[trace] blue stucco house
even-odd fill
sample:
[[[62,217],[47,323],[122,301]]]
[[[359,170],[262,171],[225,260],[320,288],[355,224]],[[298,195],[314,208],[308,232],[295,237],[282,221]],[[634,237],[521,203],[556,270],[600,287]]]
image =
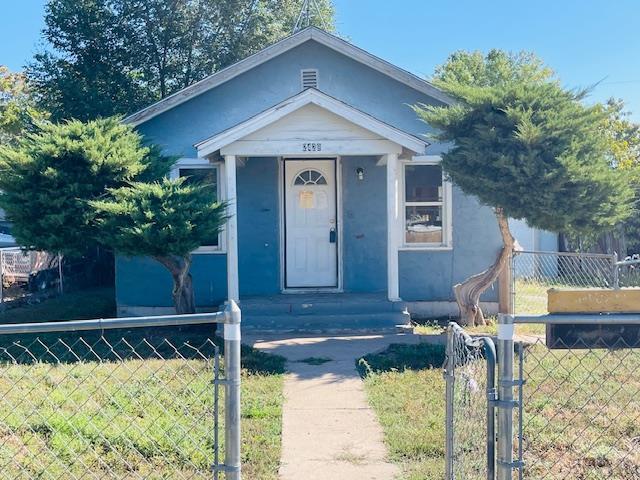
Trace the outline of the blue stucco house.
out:
[[[205,177],[216,183],[219,198],[229,200],[231,217],[223,234],[195,251],[192,271],[199,308],[214,308],[228,298],[240,301],[247,325],[271,322],[275,328],[326,322],[349,315],[355,326],[361,321],[395,322],[401,310],[437,316],[457,313],[451,286],[491,264],[502,244],[493,212],[449,183],[440,166],[440,156],[447,146],[427,142],[429,126],[420,121],[410,106],[420,103],[446,105],[453,101],[433,85],[326,32],[311,26],[127,118],[148,140],[162,146],[166,153],[179,157],[171,175]],[[171,279],[161,266],[149,259],[119,257],[116,261],[117,304],[120,315],[165,313],[171,310]],[[493,288],[483,297],[489,310],[497,310],[497,288]]]

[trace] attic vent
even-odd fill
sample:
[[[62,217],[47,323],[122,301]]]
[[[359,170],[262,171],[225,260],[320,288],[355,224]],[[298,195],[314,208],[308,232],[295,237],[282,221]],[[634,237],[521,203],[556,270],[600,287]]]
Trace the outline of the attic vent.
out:
[[[302,89],[314,88],[318,88],[318,69],[302,69],[301,72],[301,77]]]

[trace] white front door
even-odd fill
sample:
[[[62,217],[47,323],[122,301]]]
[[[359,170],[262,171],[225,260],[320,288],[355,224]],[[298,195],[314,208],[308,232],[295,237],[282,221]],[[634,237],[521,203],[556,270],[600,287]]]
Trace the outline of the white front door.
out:
[[[285,200],[285,284],[286,288],[307,287],[337,287],[337,266],[336,163],[335,159],[285,160],[284,190]]]

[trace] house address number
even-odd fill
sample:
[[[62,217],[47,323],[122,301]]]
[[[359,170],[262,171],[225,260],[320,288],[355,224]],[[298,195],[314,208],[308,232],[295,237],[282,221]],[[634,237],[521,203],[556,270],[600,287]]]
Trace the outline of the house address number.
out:
[[[302,151],[305,152],[321,152],[322,150],[322,144],[320,143],[303,143],[302,146]]]

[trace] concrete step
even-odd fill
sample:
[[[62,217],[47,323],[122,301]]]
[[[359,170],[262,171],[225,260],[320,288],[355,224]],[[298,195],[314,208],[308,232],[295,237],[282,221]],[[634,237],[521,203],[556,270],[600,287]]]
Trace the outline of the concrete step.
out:
[[[243,314],[250,315],[337,315],[383,313],[398,313],[404,311],[404,304],[397,302],[390,302],[386,298],[376,295],[352,295],[321,295],[317,296],[297,295],[279,295],[271,297],[241,299],[240,304]]]
[[[409,317],[401,312],[356,313],[299,315],[295,314],[281,314],[259,315],[248,313],[243,310],[242,327],[243,331],[260,332],[284,332],[317,333],[355,332],[388,333],[396,331],[396,326],[407,324]]]

